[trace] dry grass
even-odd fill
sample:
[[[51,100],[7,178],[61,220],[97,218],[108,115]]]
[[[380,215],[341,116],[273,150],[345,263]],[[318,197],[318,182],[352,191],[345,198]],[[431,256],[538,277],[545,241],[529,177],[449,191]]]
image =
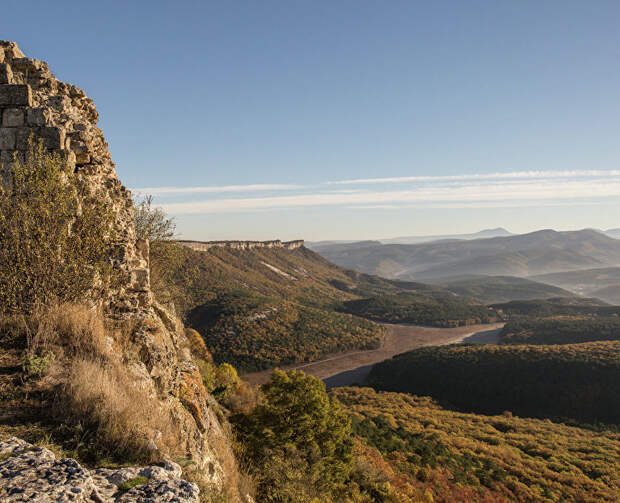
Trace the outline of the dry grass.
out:
[[[57,304],[45,309],[38,309],[29,318],[27,322],[28,330],[28,350],[39,354],[49,351],[54,351],[58,357],[86,355],[92,358],[97,357],[106,358],[110,357],[111,339],[106,330],[101,313],[95,309],[84,305],[66,304]]]
[[[94,444],[101,450],[101,454],[129,461],[147,460],[152,461],[159,457],[161,450],[149,449],[149,443],[152,439],[157,446],[174,445],[170,440],[172,426],[169,417],[162,409],[158,401],[134,386],[130,377],[122,367],[105,361],[76,358],[71,363],[70,370],[59,397],[59,410],[70,410],[71,420],[92,435]]]
[[[149,381],[141,382],[138,376],[131,374],[125,356],[138,353],[132,346],[130,334],[135,326],[107,326],[100,311],[84,305],[58,304],[45,309],[39,309],[20,323],[20,331],[27,340],[23,359],[25,371],[28,365],[38,372],[27,372],[31,379],[37,378],[40,387],[46,388],[48,397],[46,410],[52,419],[75,432],[75,443],[88,460],[104,459],[149,462],[158,460],[162,455],[173,455],[175,447],[183,444],[175,433],[170,412],[164,409]],[[46,363],[46,368],[41,369],[40,361]]]

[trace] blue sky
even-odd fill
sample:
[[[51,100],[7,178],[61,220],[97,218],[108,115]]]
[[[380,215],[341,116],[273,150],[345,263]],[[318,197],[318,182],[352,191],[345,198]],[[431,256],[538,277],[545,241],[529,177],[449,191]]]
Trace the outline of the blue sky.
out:
[[[544,228],[620,227],[620,5],[617,1],[368,1],[124,1],[95,2],[4,0],[1,38],[17,41],[28,56],[49,61],[56,76],[82,87],[94,100],[121,180],[137,193],[149,193],[176,218],[182,236],[197,239],[356,239],[466,232],[502,225],[515,233]]]

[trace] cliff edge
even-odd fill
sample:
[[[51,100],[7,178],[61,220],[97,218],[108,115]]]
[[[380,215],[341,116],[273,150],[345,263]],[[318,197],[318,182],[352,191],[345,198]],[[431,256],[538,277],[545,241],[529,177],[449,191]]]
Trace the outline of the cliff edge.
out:
[[[12,166],[16,159],[24,160],[31,139],[42,141],[47,150],[60,153],[68,176],[81,177],[113,212],[116,239],[113,253],[108,259],[120,278],[102,297],[83,300],[91,310],[101,312],[107,326],[113,327],[103,339],[101,354],[89,363],[106,373],[113,368],[127,376],[128,384],[135,392],[148,397],[152,406],[162,410],[167,422],[174,430],[175,444],[165,446],[160,432],[154,429],[143,440],[153,452],[169,452],[184,459],[198,482],[216,490],[235,483],[236,468],[223,417],[218,411],[216,401],[205,391],[199,370],[190,351],[184,327],[171,308],[160,305],[154,300],[150,286],[149,243],[136,239],[133,218],[133,203],[130,192],[119,181],[103,133],[97,126],[98,114],[92,99],[74,85],[60,81],[53,76],[47,63],[25,56],[15,42],[0,41],[0,173],[3,183],[10,183]],[[76,371],[76,362],[67,357],[62,370],[67,376]],[[6,487],[7,479],[0,476],[0,487]],[[45,414],[46,401],[42,400],[40,413]],[[72,354],[56,347],[56,353]]]

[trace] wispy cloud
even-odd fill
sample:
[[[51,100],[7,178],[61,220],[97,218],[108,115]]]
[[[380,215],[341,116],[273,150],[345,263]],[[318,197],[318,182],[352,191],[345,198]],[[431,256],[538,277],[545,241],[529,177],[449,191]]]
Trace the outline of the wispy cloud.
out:
[[[278,184],[254,184],[252,185],[239,185],[217,186],[206,186],[176,187],[172,186],[158,187],[132,188],[132,192],[147,195],[159,196],[177,194],[215,193],[251,192],[264,191],[276,191],[295,190],[303,187],[298,185]]]
[[[543,184],[536,177],[507,180],[503,183],[491,182],[485,183],[480,179],[472,176],[472,181],[449,185],[428,185],[400,190],[372,190],[357,192],[323,192],[305,193],[277,196],[254,197],[171,203],[162,205],[171,214],[184,214],[230,212],[265,209],[329,206],[344,206],[353,207],[363,205],[389,206],[411,204],[431,204],[435,207],[465,207],[475,203],[499,203],[525,201],[578,201],[589,199],[620,197],[620,172],[606,172],[608,176],[596,179],[569,179],[561,176],[551,177]]]
[[[620,170],[573,170],[571,171],[527,171],[503,173],[477,174],[450,175],[444,176],[417,176],[355,179],[326,182],[330,185],[380,184],[387,183],[420,182],[446,182],[455,181],[478,180],[527,179],[544,179],[567,178],[592,178],[597,177],[620,176]]]

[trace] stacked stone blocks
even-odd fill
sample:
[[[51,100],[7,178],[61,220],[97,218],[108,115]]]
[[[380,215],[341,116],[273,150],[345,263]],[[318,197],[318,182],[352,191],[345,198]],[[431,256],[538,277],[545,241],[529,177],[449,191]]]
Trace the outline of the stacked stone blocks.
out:
[[[114,211],[119,237],[117,251],[111,259],[125,277],[118,291],[110,292],[108,303],[111,310],[121,314],[147,310],[152,302],[148,269],[148,244],[136,242],[133,220],[133,204],[130,193],[118,180],[105,138],[97,126],[98,114],[92,99],[76,86],[60,81],[53,76],[47,63],[25,57],[15,42],[0,41],[0,180],[8,180],[12,164],[16,158],[22,160],[30,147],[29,140],[42,141],[47,150],[60,153],[68,168],[79,176],[85,177],[93,191],[103,195]]]

